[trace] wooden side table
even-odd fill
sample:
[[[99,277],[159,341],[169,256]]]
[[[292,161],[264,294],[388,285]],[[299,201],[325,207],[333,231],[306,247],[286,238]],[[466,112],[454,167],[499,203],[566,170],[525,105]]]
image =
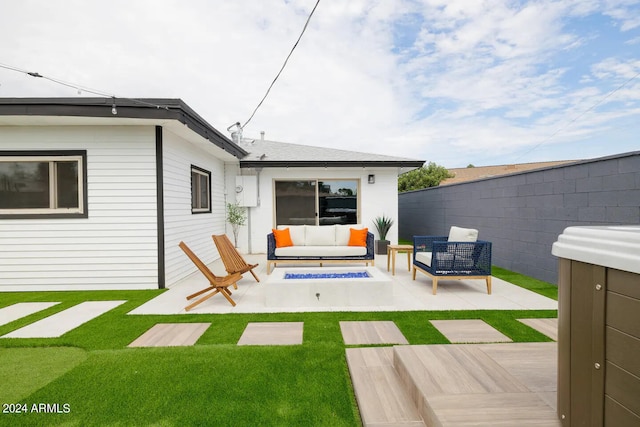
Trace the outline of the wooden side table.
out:
[[[408,271],[411,271],[411,258],[413,250],[413,245],[387,245],[387,269],[389,272],[390,263],[391,261],[392,269],[392,275],[395,275],[395,267],[396,253],[401,252],[407,252],[407,261]]]

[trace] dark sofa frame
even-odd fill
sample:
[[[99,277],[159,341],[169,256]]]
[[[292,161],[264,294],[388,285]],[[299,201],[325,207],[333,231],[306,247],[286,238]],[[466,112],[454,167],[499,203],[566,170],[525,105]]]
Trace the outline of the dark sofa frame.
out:
[[[270,232],[267,236],[267,274],[270,274],[272,264],[275,268],[278,262],[289,264],[302,263],[307,264],[317,262],[322,266],[325,263],[353,263],[364,262],[368,267],[369,263],[373,266],[375,265],[374,254],[374,234],[368,231],[367,236],[367,251],[366,255],[358,256],[325,256],[321,257],[299,256],[288,256],[284,257],[275,255],[275,251],[276,247],[274,234]]]

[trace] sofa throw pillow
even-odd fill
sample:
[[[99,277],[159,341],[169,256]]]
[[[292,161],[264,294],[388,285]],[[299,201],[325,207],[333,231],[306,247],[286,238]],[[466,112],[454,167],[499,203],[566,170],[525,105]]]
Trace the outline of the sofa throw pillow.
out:
[[[350,238],[350,228],[357,229],[361,229],[364,227],[360,224],[342,224],[340,225],[336,225],[336,246],[347,246]]]
[[[275,239],[276,244],[276,248],[287,247],[293,246],[293,243],[291,239],[289,228],[286,228],[282,230],[272,229]]]
[[[478,235],[478,230],[474,229],[463,228],[454,226],[452,226],[448,237],[448,241],[455,242],[476,242]]]
[[[367,240],[368,228],[359,229],[355,229],[351,228],[350,231],[350,236],[348,246],[367,246]]]
[[[288,228],[293,244],[293,246],[305,246],[306,225],[278,225],[275,229],[282,230]]]

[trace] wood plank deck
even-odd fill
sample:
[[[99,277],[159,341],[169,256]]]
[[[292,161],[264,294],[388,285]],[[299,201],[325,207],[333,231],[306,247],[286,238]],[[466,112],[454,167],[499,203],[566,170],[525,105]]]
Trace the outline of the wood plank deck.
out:
[[[384,427],[388,426],[409,427],[425,427],[422,418],[410,397],[405,391],[393,366],[393,347],[379,347],[377,348],[350,348],[346,350],[347,361],[352,380],[363,425],[367,427]]]
[[[347,360],[364,426],[401,425],[421,425],[444,427],[453,426],[561,426],[555,408],[556,389],[557,343],[510,343],[506,344],[466,344],[403,346],[388,348],[347,349]],[[421,418],[416,419],[414,410]]]

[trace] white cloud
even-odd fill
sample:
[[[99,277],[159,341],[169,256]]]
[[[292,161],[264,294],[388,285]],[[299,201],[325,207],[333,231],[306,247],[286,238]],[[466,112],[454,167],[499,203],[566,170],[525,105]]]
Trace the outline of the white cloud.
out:
[[[640,70],[640,52],[629,49],[623,54],[590,51],[590,46],[599,39],[591,23],[600,22],[598,31],[620,37],[622,47],[638,39],[639,1],[590,0],[518,2],[506,1],[418,0],[322,2],[279,80],[245,131],[246,136],[257,136],[264,129],[269,139],[440,161],[451,167],[486,161],[503,164],[536,146],[531,154],[556,159],[553,147],[609,133],[615,140],[618,121],[638,117],[638,78],[602,102],[583,120],[570,122]],[[180,97],[223,133],[232,122],[246,121],[283,63],[316,1],[312,0],[231,1],[227,2],[161,0],[92,2],[77,0],[6,0],[0,18],[0,62],[125,97]],[[0,68],[0,96],[77,96],[74,90]],[[613,150],[617,144],[609,142],[602,150]],[[580,26],[587,17],[591,20],[588,29]]]

